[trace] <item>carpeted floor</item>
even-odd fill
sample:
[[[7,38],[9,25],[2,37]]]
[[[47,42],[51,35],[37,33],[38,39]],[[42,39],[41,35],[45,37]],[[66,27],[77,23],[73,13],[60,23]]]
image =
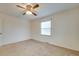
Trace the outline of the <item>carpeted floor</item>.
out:
[[[41,42],[34,40],[28,40],[24,41],[16,43],[5,45],[0,47],[0,55],[3,56],[76,56],[74,55],[78,56],[79,54],[79,52],[77,52],[70,50],[58,47],[50,44]]]

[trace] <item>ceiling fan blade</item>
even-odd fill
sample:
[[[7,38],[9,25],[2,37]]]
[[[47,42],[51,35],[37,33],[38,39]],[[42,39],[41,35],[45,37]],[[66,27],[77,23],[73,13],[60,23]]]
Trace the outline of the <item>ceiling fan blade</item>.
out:
[[[16,5],[16,6],[21,8],[24,9],[25,9],[25,8],[19,5]]]
[[[34,9],[39,7],[39,4],[37,4],[33,6],[33,10]]]
[[[37,16],[37,14],[33,12],[31,13],[35,16]]]
[[[23,13],[24,16],[26,13]]]

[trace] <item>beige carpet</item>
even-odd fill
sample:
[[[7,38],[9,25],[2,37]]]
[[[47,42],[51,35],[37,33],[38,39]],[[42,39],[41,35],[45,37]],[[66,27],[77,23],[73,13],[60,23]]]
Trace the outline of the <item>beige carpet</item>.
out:
[[[7,56],[72,56],[79,55],[79,52],[77,52],[70,50],[58,47],[55,46],[50,44],[37,41],[33,40],[27,40],[25,41],[24,41],[16,43],[5,45],[0,47],[0,55]]]

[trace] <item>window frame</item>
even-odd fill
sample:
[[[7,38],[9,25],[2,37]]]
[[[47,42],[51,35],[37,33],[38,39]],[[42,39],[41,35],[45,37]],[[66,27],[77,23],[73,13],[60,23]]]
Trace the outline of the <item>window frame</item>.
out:
[[[50,17],[48,18],[42,19],[40,22],[40,35],[43,36],[52,36],[52,17]],[[46,22],[49,21],[51,22],[50,26],[51,25],[50,31],[50,35],[45,35],[41,34],[41,24],[42,22]]]

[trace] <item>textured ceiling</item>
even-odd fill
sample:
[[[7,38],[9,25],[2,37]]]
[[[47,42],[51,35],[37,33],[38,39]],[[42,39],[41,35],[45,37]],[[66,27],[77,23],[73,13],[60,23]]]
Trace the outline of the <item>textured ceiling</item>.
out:
[[[38,8],[36,14],[37,12],[37,16],[31,15],[24,15],[23,17],[22,12],[23,10],[15,6],[17,5],[14,3],[0,3],[0,13],[3,13],[9,15],[18,17],[24,19],[30,19],[28,20],[36,19],[50,15],[61,11],[70,9],[71,8],[79,7],[79,3],[39,3],[40,7]]]

